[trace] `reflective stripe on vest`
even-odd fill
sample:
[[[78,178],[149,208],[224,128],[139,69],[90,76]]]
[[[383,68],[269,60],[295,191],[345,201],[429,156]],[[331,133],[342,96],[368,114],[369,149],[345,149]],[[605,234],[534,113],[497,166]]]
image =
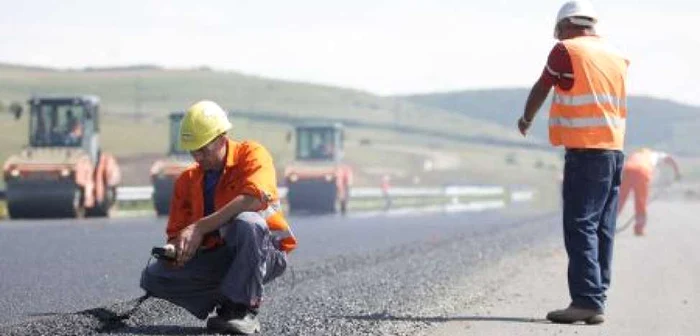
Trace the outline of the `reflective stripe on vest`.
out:
[[[598,105],[609,104],[616,108],[627,108],[626,99],[614,96],[602,94],[604,95],[593,94],[573,96],[560,94],[555,92],[553,96],[553,103],[568,106],[582,106],[595,104]]]
[[[570,128],[600,127],[625,128],[626,124],[626,119],[622,118],[614,117],[606,118],[608,117],[592,118],[576,118],[554,117],[549,118],[549,126],[558,126]]]

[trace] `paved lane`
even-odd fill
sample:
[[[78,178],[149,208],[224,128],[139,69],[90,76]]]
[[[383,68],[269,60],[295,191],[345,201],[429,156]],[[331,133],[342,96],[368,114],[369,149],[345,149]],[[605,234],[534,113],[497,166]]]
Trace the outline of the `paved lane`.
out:
[[[406,300],[406,307],[410,307],[417,296],[405,291],[395,298],[380,288],[393,278],[398,277],[388,289],[406,284],[403,275],[415,274],[415,290],[423,294],[433,280],[446,281],[457,273],[462,274],[472,265],[488,257],[494,257],[531,241],[539,234],[552,234],[542,223],[551,221],[552,215],[537,214],[526,208],[471,213],[387,214],[292,218],[294,229],[300,240],[300,248],[291,256],[294,270],[270,288],[270,299],[262,316],[268,328],[278,334],[295,334],[285,321],[296,318],[298,327],[306,325],[309,331],[325,333],[330,330],[315,327],[318,318],[328,319],[331,314],[346,314],[361,306],[374,309],[394,300]],[[108,220],[67,221],[63,220],[0,222],[0,311],[2,311],[0,333],[23,334],[35,325],[59,335],[62,327],[51,323],[68,323],[65,328],[80,334],[69,321],[86,318],[85,314],[79,316],[39,319],[48,314],[74,312],[132,299],[142,294],[138,286],[138,276],[147,259],[151,246],[162,241],[162,231],[166,220],[151,218],[121,218]],[[180,333],[189,334],[181,325],[198,330],[202,323],[157,300],[152,300],[125,325],[106,325],[102,319],[99,327],[86,327],[84,334],[89,334],[100,328],[114,332],[124,329],[129,333],[136,333],[131,328],[156,328],[152,331],[139,329],[138,333],[169,333],[172,328]],[[322,308],[353,292],[360,298],[369,295],[367,302],[353,305],[347,297],[334,310]],[[527,229],[528,238],[514,232],[523,230],[524,223],[535,220],[537,230]],[[461,263],[461,267],[441,270],[447,263]],[[320,310],[306,321],[304,310],[310,312]],[[337,331],[346,330],[337,318]],[[171,321],[171,326],[163,326],[164,321]],[[117,312],[121,305],[109,309]],[[436,277],[431,269],[441,274]]]

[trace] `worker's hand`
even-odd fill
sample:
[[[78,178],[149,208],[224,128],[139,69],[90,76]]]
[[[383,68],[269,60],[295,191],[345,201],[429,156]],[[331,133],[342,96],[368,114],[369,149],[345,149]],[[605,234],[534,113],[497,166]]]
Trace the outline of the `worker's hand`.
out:
[[[527,133],[532,123],[532,121],[526,121],[523,115],[518,120],[518,127],[520,132],[523,136],[527,136]]]
[[[180,267],[184,266],[195,254],[202,242],[203,238],[203,234],[197,225],[198,221],[186,227],[180,232],[176,241],[176,265]]]
[[[681,174],[676,174],[675,177],[675,181],[680,181],[682,177],[681,178]]]

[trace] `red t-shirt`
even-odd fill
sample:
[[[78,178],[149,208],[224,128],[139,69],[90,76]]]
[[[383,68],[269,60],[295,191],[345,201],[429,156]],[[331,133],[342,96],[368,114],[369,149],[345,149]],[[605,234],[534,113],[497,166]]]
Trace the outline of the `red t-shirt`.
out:
[[[541,76],[541,80],[545,83],[554,86],[555,85],[564,90],[570,90],[573,86],[574,81],[573,70],[570,57],[563,43],[557,43],[552,49],[548,57],[547,63]]]

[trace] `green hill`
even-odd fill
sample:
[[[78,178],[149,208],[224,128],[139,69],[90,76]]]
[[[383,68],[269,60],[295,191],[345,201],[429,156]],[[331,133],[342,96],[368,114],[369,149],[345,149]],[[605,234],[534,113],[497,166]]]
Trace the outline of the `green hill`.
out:
[[[436,132],[440,134],[465,136],[483,139],[520,141],[516,133],[493,124],[435,108],[417,105],[403,100],[389,97],[380,97],[366,92],[325,86],[268,79],[231,72],[217,72],[206,69],[178,70],[165,70],[157,67],[144,65],[120,68],[89,68],[81,70],[57,70],[0,64],[0,101],[26,100],[29,95],[37,93],[64,93],[68,94],[91,93],[101,97],[104,112],[117,115],[162,116],[173,110],[181,110],[196,100],[205,98],[217,101],[226,109],[250,111],[275,116],[332,119],[359,123],[365,126],[399,127]]]
[[[700,154],[700,147],[696,145],[700,140],[700,134],[696,131],[700,125],[700,107],[681,104],[673,101],[643,96],[632,96],[628,98],[627,147],[649,146],[677,153],[692,154]],[[487,90],[460,91],[430,94],[422,94],[398,97],[415,103],[451,111],[457,114],[484,121],[492,122],[507,127],[514,128],[517,119],[522,113],[528,93],[528,89],[495,89]],[[546,119],[549,103],[545,103],[533,127],[533,135],[543,141],[547,139]]]

